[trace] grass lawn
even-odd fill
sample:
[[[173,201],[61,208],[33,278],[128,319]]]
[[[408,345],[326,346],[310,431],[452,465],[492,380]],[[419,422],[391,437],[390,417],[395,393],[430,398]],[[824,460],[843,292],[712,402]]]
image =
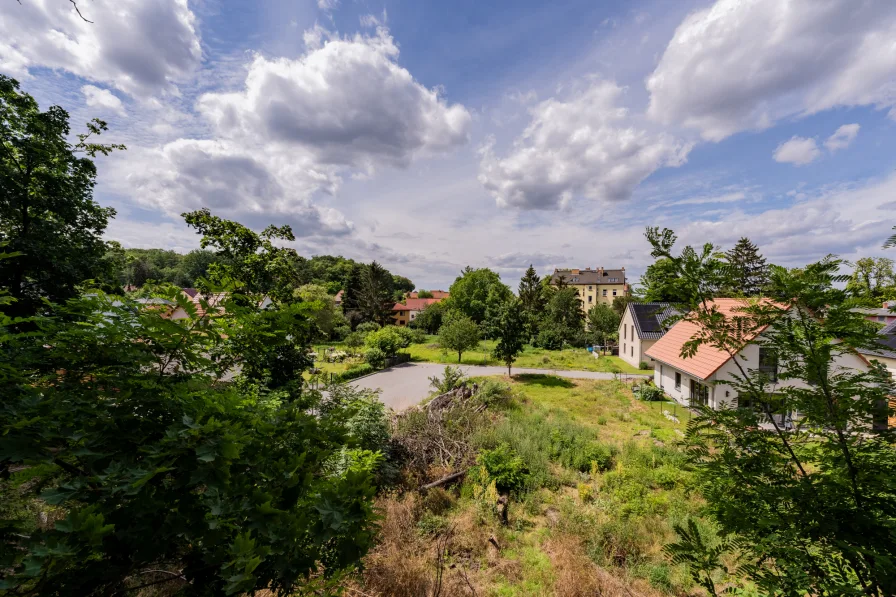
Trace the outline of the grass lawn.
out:
[[[604,356],[597,359],[585,349],[567,349],[554,351],[531,347],[527,345],[513,367],[565,370],[574,370],[604,372],[610,372],[617,370],[622,373],[649,373],[633,367],[617,356]],[[451,364],[457,364],[457,353],[444,352],[438,344],[438,336],[429,336],[426,343],[412,345],[405,350],[410,353],[412,361]],[[463,354],[461,364],[472,365],[486,365],[503,366],[502,362],[490,355],[496,343],[490,339],[480,342],[478,348]]]
[[[493,502],[477,483],[478,475],[471,473],[462,485],[425,493],[383,496],[377,503],[383,518],[378,546],[365,560],[363,594],[380,596],[426,594],[421,588],[433,579],[437,552],[444,548],[445,567],[442,581],[444,594],[517,596],[590,595],[657,597],[664,595],[700,595],[684,566],[672,564],[662,552],[663,545],[676,540],[672,525],[694,517],[702,531],[713,533],[711,524],[700,516],[703,503],[695,477],[678,445],[688,420],[679,406],[677,423],[664,416],[662,410],[673,411],[672,404],[641,402],[634,398],[628,385],[618,381],[574,380],[541,374],[494,377],[510,384],[512,399],[487,411],[489,420],[475,441],[480,451],[506,445],[525,467],[524,488],[509,495],[507,524],[502,524],[492,509]]]

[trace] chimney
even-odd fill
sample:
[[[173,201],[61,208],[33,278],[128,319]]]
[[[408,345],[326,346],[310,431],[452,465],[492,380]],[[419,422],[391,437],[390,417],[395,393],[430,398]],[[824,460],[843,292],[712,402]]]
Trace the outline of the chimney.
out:
[[[603,267],[600,267],[598,271],[600,275],[602,275],[604,271]]]
[[[571,273],[574,275],[577,275],[581,272],[577,269],[572,269]]]

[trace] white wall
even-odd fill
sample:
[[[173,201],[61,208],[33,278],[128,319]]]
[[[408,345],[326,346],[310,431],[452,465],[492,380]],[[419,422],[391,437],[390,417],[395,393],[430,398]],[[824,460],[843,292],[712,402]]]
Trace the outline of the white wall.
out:
[[[642,340],[638,338],[632,315],[630,310],[626,309],[618,330],[619,338],[619,345],[620,357],[629,364],[635,367],[639,367],[641,362],[646,362],[650,364],[654,364],[654,360],[645,354],[647,350],[655,344],[656,340]]]

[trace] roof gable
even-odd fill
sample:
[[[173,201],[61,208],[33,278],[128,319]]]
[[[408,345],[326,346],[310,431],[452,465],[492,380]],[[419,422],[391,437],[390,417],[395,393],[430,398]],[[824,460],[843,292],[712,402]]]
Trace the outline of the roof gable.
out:
[[[876,357],[891,358],[896,359],[896,320],[880,330],[880,338],[878,342],[882,347],[878,350],[859,349],[859,352],[867,356]]]
[[[706,344],[701,344],[694,355],[688,358],[682,358],[681,352],[684,345],[700,333],[701,329],[697,323],[681,320],[676,323],[651,347],[646,351],[646,355],[656,360],[704,380],[708,379],[732,357],[727,352]],[[749,304],[749,300],[741,299],[720,298],[710,301],[710,306],[715,308],[727,318],[745,315],[739,312]],[[743,342],[747,344],[756,338],[766,328],[762,327],[743,337]]]

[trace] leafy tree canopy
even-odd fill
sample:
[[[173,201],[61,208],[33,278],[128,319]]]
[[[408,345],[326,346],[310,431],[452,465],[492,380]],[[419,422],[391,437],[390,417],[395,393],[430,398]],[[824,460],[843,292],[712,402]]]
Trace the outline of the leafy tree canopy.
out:
[[[14,257],[0,261],[0,279],[8,283],[9,292],[16,302],[6,307],[8,311],[23,315],[35,312],[44,298],[54,301],[63,301],[75,295],[77,285],[88,279],[114,283],[112,263],[104,259],[109,248],[101,238],[115,210],[99,206],[93,199],[96,171],[92,157],[125,147],[118,145],[102,145],[90,141],[91,137],[99,135],[108,128],[103,121],[94,120],[87,124],[88,133],[78,135],[79,142],[72,144],[69,140],[70,129],[68,113],[56,105],[41,113],[36,101],[29,95],[20,91],[18,81],[0,75],[0,241]]]
[[[497,343],[493,351],[493,355],[505,363],[508,369],[508,375],[510,375],[512,364],[523,350],[526,339],[526,328],[524,315],[521,301],[515,297],[503,303],[496,327],[496,335]]]
[[[488,308],[499,309],[501,305],[512,296],[510,289],[502,283],[499,274],[487,268],[475,269],[468,266],[449,288],[450,296],[450,308],[459,311],[478,324],[485,322]]]
[[[461,313],[457,313],[446,319],[446,321],[439,330],[439,344],[444,350],[458,352],[458,362],[461,362],[462,357],[462,353],[472,349],[478,346],[480,337],[479,332],[479,328],[473,320]]]

